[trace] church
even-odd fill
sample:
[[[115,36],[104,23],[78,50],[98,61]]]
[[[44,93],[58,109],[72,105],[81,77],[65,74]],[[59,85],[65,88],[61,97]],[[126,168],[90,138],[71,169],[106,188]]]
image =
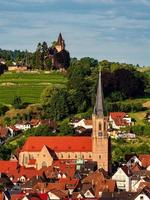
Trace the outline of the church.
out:
[[[54,160],[75,160],[75,161],[79,159],[97,161],[98,168],[102,168],[107,171],[111,171],[111,141],[108,135],[107,130],[108,123],[107,125],[107,119],[104,115],[103,110],[103,96],[101,78],[101,74],[100,72],[98,82],[97,91],[96,102],[92,116],[93,130],[91,136],[48,136],[44,136],[29,137],[23,146],[19,155],[19,165],[26,167],[33,167],[37,169],[41,169],[42,167],[46,167],[51,166]]]
[[[69,67],[70,63],[70,56],[69,52],[65,49],[65,42],[63,38],[61,33],[60,33],[56,42],[54,42],[53,46],[49,48],[49,58],[51,59],[52,65],[54,69],[67,69]]]

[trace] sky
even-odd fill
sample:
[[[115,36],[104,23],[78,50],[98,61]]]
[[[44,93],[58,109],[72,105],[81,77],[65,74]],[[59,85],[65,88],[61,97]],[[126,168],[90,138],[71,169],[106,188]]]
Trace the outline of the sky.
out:
[[[65,41],[67,50],[69,50],[71,57],[76,57],[78,58],[87,56],[95,58],[99,60],[107,60],[117,62],[128,63],[150,66],[150,0],[0,0],[0,48],[13,50],[15,49],[35,51],[38,42],[46,41],[50,45],[55,40],[57,40],[58,34],[61,32]]]

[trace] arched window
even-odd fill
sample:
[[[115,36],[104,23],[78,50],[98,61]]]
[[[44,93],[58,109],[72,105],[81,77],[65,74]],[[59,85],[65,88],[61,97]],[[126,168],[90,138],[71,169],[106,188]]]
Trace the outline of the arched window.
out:
[[[42,167],[47,167],[47,164],[44,160],[42,163]]]
[[[70,158],[70,154],[68,154],[68,158]]]
[[[77,158],[77,154],[75,154],[75,158]]]
[[[91,158],[91,154],[89,154],[89,158]]]
[[[61,154],[61,158],[63,158],[63,154]]]

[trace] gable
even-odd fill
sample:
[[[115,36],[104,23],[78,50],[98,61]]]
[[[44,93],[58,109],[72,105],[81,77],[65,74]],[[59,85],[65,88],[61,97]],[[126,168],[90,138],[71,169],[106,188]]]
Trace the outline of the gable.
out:
[[[94,198],[95,197],[93,193],[92,195],[92,192],[89,190],[87,190],[84,194],[85,197],[88,198]]]

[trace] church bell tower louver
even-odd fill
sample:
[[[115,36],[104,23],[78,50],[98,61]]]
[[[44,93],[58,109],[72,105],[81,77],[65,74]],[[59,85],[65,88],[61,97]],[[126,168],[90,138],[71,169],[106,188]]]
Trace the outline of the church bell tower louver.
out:
[[[99,76],[97,91],[96,102],[92,116],[93,129],[92,136],[92,144],[93,160],[98,162],[97,163],[99,168],[101,167],[110,172],[111,170],[111,142],[107,132],[108,122],[107,118],[105,117],[104,116],[103,93],[102,88],[101,73],[100,71]]]

